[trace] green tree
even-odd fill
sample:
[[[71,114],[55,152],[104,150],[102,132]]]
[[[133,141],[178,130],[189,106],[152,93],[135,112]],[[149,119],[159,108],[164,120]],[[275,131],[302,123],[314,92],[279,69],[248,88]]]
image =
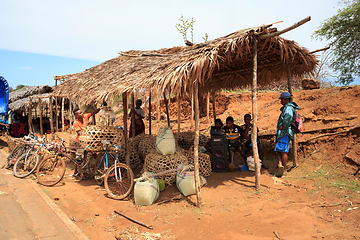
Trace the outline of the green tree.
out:
[[[313,38],[330,41],[329,45],[334,54],[330,65],[335,72],[339,73],[339,81],[337,82],[347,85],[354,81],[354,78],[360,76],[360,6],[360,0],[343,0],[339,3],[344,5],[344,8],[338,10],[337,14],[321,23],[318,29],[313,33]]]
[[[193,16],[190,21],[190,19],[187,19],[185,20],[182,14],[181,15],[180,19],[177,19],[180,21],[175,26],[179,33],[182,34],[184,42],[188,42],[187,35],[188,30],[190,30],[191,38],[191,43],[194,43],[193,36],[194,25],[196,21],[195,21]]]

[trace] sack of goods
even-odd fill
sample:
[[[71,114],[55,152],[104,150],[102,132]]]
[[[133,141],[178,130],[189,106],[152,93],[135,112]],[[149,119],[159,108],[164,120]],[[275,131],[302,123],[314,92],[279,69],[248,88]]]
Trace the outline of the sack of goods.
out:
[[[167,126],[160,128],[156,139],[156,149],[158,153],[165,155],[171,155],[175,153],[175,148],[176,150],[175,144],[175,140],[174,135],[171,129]]]
[[[150,172],[146,172],[142,175],[145,176],[145,180],[137,181],[134,188],[134,195],[135,203],[136,205],[147,206],[152,204],[158,199],[159,195],[159,187],[158,182],[155,177],[150,176],[154,174]]]
[[[247,156],[247,165],[250,171],[255,171],[255,161],[253,156],[249,156],[248,158]],[[259,160],[259,164],[261,164],[262,160],[260,158]]]
[[[196,194],[195,181],[195,175],[194,171],[190,170],[188,170],[189,168],[185,165],[178,166],[183,168],[182,170],[178,170],[176,176],[176,184],[179,191],[185,196],[193,195]],[[200,185],[201,187],[206,184],[206,180],[204,177],[200,176]]]

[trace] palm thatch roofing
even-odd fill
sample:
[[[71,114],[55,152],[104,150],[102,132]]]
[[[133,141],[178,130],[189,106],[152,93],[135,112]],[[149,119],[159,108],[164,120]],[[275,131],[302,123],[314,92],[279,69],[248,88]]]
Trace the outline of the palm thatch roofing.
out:
[[[9,104],[16,101],[24,98],[28,98],[30,96],[46,93],[49,93],[53,91],[53,87],[46,85],[44,85],[40,86],[27,86],[15,91],[9,93]]]
[[[30,97],[25,97],[9,104],[9,109],[16,112],[21,113],[24,115],[27,115],[29,110]],[[48,97],[50,93],[45,93],[41,94],[36,94],[31,96],[32,98],[32,103],[33,105],[37,105],[39,101],[39,98],[37,97],[41,97],[41,103],[43,108],[48,108],[49,106],[49,99]]]
[[[301,77],[306,74],[313,74],[317,66],[316,56],[293,41],[277,36],[262,39],[260,36],[278,32],[276,28],[271,28],[272,24],[238,31],[217,39],[208,42],[186,47],[176,47],[150,51],[133,51],[121,52],[119,56],[79,73],[53,77],[58,80],[62,80],[61,84],[55,88],[55,94],[67,94],[81,104],[106,100],[113,95],[117,95],[137,89],[146,89],[152,92],[155,97],[161,96],[165,89],[170,86],[172,93],[179,94],[185,91],[191,91],[194,82],[198,79],[200,92],[205,92],[213,90],[239,88],[251,84],[253,67],[252,44],[256,35],[258,42],[258,85],[265,85],[288,78],[286,65],[290,65],[290,76],[295,77]]]

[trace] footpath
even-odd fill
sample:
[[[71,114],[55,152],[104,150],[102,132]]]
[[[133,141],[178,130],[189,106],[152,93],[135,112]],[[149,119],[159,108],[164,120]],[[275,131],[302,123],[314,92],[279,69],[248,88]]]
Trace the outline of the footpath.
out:
[[[0,150],[0,239],[14,240],[21,239],[27,240],[34,239],[54,239],[78,240],[89,239],[60,209],[41,189],[36,183],[29,178],[20,179],[13,176],[12,170],[1,169],[8,155],[4,150]]]

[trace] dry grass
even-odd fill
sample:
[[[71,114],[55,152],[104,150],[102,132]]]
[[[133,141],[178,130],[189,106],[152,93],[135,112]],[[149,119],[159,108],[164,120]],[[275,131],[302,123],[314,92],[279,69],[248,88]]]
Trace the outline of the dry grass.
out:
[[[55,94],[66,94],[80,103],[100,102],[108,99],[114,95],[118,95],[136,89],[149,89],[155,97],[160,97],[169,86],[173,94],[180,94],[186,91],[190,93],[194,83],[199,78],[200,92],[206,92],[212,90],[226,89],[230,90],[249,85],[252,81],[252,71],[253,67],[251,50],[253,37],[277,31],[269,25],[259,27],[241,30],[220,38],[204,43],[198,44],[188,47],[176,47],[150,51],[133,51],[121,52],[119,56],[80,73],[62,76],[55,76],[55,78],[64,81],[55,90]],[[317,66],[316,56],[294,42],[280,37],[273,37],[258,40],[258,85],[265,85],[283,80],[287,77],[286,64],[290,65],[291,76],[298,78],[306,74],[313,74]]]

